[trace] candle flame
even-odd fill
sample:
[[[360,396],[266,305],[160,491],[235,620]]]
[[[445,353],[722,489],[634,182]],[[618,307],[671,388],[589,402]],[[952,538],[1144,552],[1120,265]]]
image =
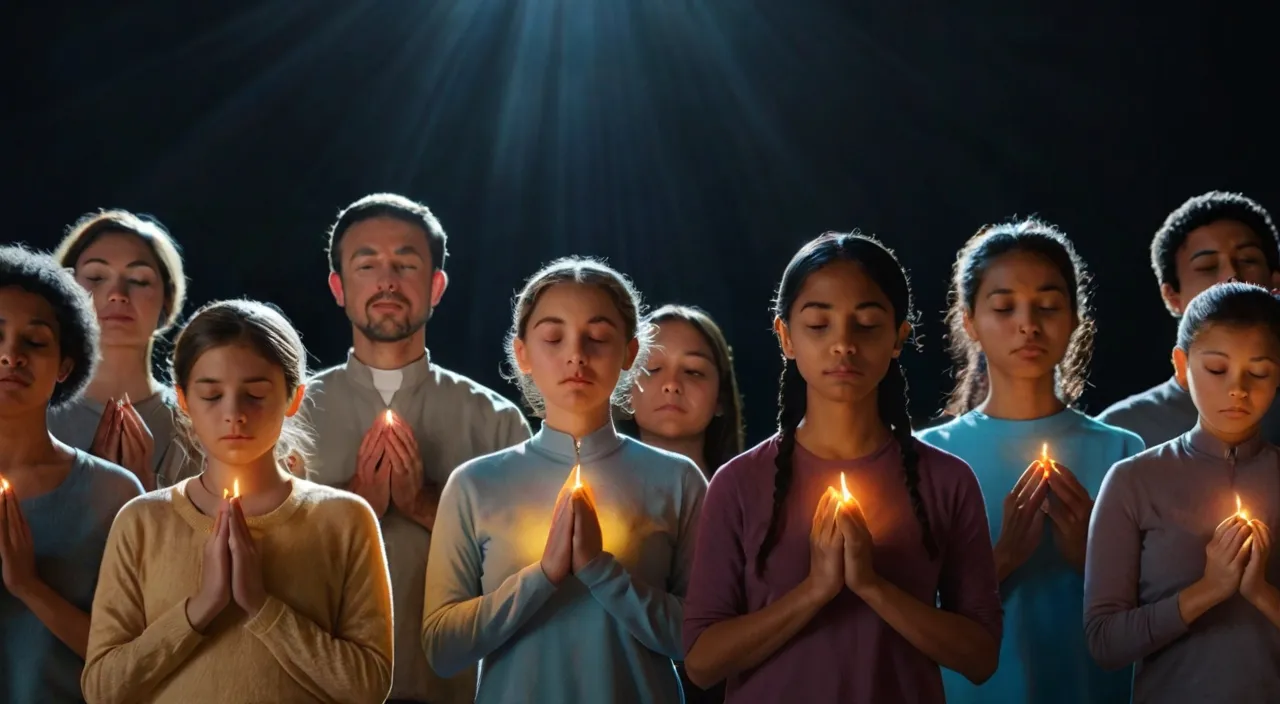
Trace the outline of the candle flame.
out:
[[[228,490],[224,488],[223,495],[224,500],[232,497],[236,498],[240,498],[240,492],[238,479],[235,479],[233,483],[233,492]]]
[[[10,485],[7,479],[0,478],[0,492],[9,491]]]
[[[580,465],[575,464],[574,469],[574,484],[573,488],[576,490],[582,488],[583,486],[581,479]]]
[[[1238,493],[1235,494],[1236,508],[1237,508],[1236,515],[1247,522],[1249,521],[1248,512],[1242,508],[1242,503]]]
[[[852,502],[853,497],[847,486],[846,476],[844,472],[841,472],[840,478],[841,488],[841,503]]]
[[[393,414],[391,409],[387,409],[384,414],[384,419],[386,424],[388,425],[392,424],[393,420]]]
[[[1050,469],[1052,465],[1052,460],[1049,458],[1047,450],[1047,443],[1043,443],[1039,460],[1042,466],[1044,474],[1044,478],[1048,478],[1050,473]]]

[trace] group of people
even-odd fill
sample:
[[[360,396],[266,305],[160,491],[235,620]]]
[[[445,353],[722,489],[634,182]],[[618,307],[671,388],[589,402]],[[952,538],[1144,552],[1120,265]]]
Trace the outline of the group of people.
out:
[[[648,312],[629,278],[593,258],[561,258],[531,275],[516,298],[505,348],[508,375],[540,426],[534,431],[516,404],[430,359],[424,329],[448,286],[446,233],[426,206],[395,194],[371,194],[342,210],[329,232],[330,290],[353,326],[346,363],[312,374],[298,332],[274,305],[242,299],[208,303],[183,320],[186,280],[178,244],[156,220],[115,209],[86,215],[52,254],[0,246],[0,701],[27,702],[481,702],[843,702],[1080,703],[1280,700],[1280,572],[1270,553],[1280,501],[1280,431],[1270,411],[1280,377],[1280,238],[1266,210],[1242,194],[1212,192],[1187,200],[1155,233],[1151,260],[1167,309],[1180,320],[1170,379],[1091,418],[1074,407],[1085,386],[1094,333],[1088,271],[1068,237],[1034,218],[984,227],[958,251],[946,321],[957,381],[941,423],[913,431],[903,358],[919,322],[905,268],[882,241],[858,234],[827,233],[805,244],[784,269],[771,310],[783,361],[776,434],[747,450],[730,348],[718,325],[700,308],[669,304]],[[176,326],[166,380],[153,375],[154,342]]]

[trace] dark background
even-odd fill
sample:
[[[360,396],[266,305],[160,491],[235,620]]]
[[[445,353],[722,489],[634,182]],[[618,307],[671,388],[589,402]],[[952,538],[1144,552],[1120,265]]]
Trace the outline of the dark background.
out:
[[[185,249],[193,307],[213,298],[246,296],[274,301],[293,318],[320,366],[342,360],[351,332],[325,287],[324,231],[340,207],[369,191],[393,190],[429,203],[450,235],[452,285],[427,334],[435,360],[515,397],[498,374],[511,297],[525,276],[553,257],[574,253],[602,256],[633,277],[652,305],[674,301],[703,305],[720,321],[735,348],[752,443],[772,432],[778,353],[770,332],[769,297],[787,260],[801,243],[825,230],[861,228],[894,246],[913,274],[925,350],[906,356],[917,418],[934,415],[950,382],[940,323],[954,251],[984,222],[1038,213],[1069,233],[1095,273],[1100,330],[1087,411],[1165,379],[1175,323],[1163,311],[1147,256],[1148,239],[1169,211],[1191,195],[1210,189],[1241,190],[1280,211],[1271,21],[1233,4],[1165,4],[1159,17],[1124,6],[860,3],[811,0],[370,2],[182,3],[139,0],[118,8],[60,3],[7,5],[3,24],[0,132],[2,239],[52,248],[64,227],[88,209],[122,207],[152,214],[167,224]]]

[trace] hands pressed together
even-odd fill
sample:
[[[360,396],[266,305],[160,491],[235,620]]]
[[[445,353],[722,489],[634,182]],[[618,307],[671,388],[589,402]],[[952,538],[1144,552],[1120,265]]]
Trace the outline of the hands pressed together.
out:
[[[119,401],[112,399],[107,403],[95,432],[89,451],[93,455],[123,467],[136,475],[146,492],[156,489],[156,476],[153,468],[154,450],[154,437],[127,395]]]
[[[39,581],[35,563],[34,549],[30,530],[23,514],[17,497],[6,482],[0,485],[0,574],[2,574],[4,588],[21,601]]]
[[[846,588],[862,597],[881,580],[874,569],[872,557],[873,539],[861,508],[856,500],[842,500],[841,494],[830,487],[820,500],[813,517],[810,536],[810,571],[805,583],[824,602],[834,598],[842,588]]]
[[[558,586],[571,574],[576,574],[592,560],[602,553],[602,535],[594,499],[589,489],[584,486],[573,487],[567,483],[560,491],[555,504],[551,525],[541,561],[541,567],[548,580]]]
[[[998,575],[1001,581],[1024,563],[1039,546],[1046,518],[1050,521],[1051,530],[1056,548],[1069,564],[1082,572],[1084,568],[1088,529],[1094,501],[1069,468],[1053,460],[1038,459],[1029,465],[1003,502],[1003,513],[1000,534],[994,549]]]
[[[189,599],[187,607],[188,619],[195,630],[203,632],[216,617],[233,601],[251,617],[259,613],[266,601],[267,593],[264,582],[261,553],[251,534],[238,497],[222,500],[216,516],[212,532],[204,546],[200,585],[196,594]]]
[[[1200,582],[1215,604],[1226,600],[1237,592],[1250,603],[1256,606],[1275,588],[1266,580],[1266,568],[1270,558],[1272,539],[1269,527],[1257,519],[1248,519],[1238,514],[1234,514],[1219,524],[1205,549],[1206,558],[1204,574]]]
[[[441,489],[437,484],[424,482],[423,465],[416,440],[410,428],[389,413],[373,424],[365,434],[357,454],[357,469],[347,488],[365,499],[381,519],[391,506],[430,530],[433,526]]]

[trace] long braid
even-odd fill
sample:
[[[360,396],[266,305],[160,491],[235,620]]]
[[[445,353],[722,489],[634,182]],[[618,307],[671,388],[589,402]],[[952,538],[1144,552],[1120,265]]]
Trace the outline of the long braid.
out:
[[[779,383],[778,405],[778,426],[779,444],[775,461],[774,492],[770,523],[756,559],[756,571],[758,575],[764,575],[766,558],[776,543],[780,534],[779,519],[791,484],[796,430],[804,416],[806,406],[807,386],[794,360],[786,359]]]
[[[897,359],[893,359],[886,375],[879,385],[877,393],[878,408],[882,421],[888,426],[899,445],[904,469],[904,482],[909,494],[914,514],[921,527],[924,546],[931,559],[938,557],[938,550],[919,490],[919,455],[915,446],[907,404],[907,381],[905,373]]]

